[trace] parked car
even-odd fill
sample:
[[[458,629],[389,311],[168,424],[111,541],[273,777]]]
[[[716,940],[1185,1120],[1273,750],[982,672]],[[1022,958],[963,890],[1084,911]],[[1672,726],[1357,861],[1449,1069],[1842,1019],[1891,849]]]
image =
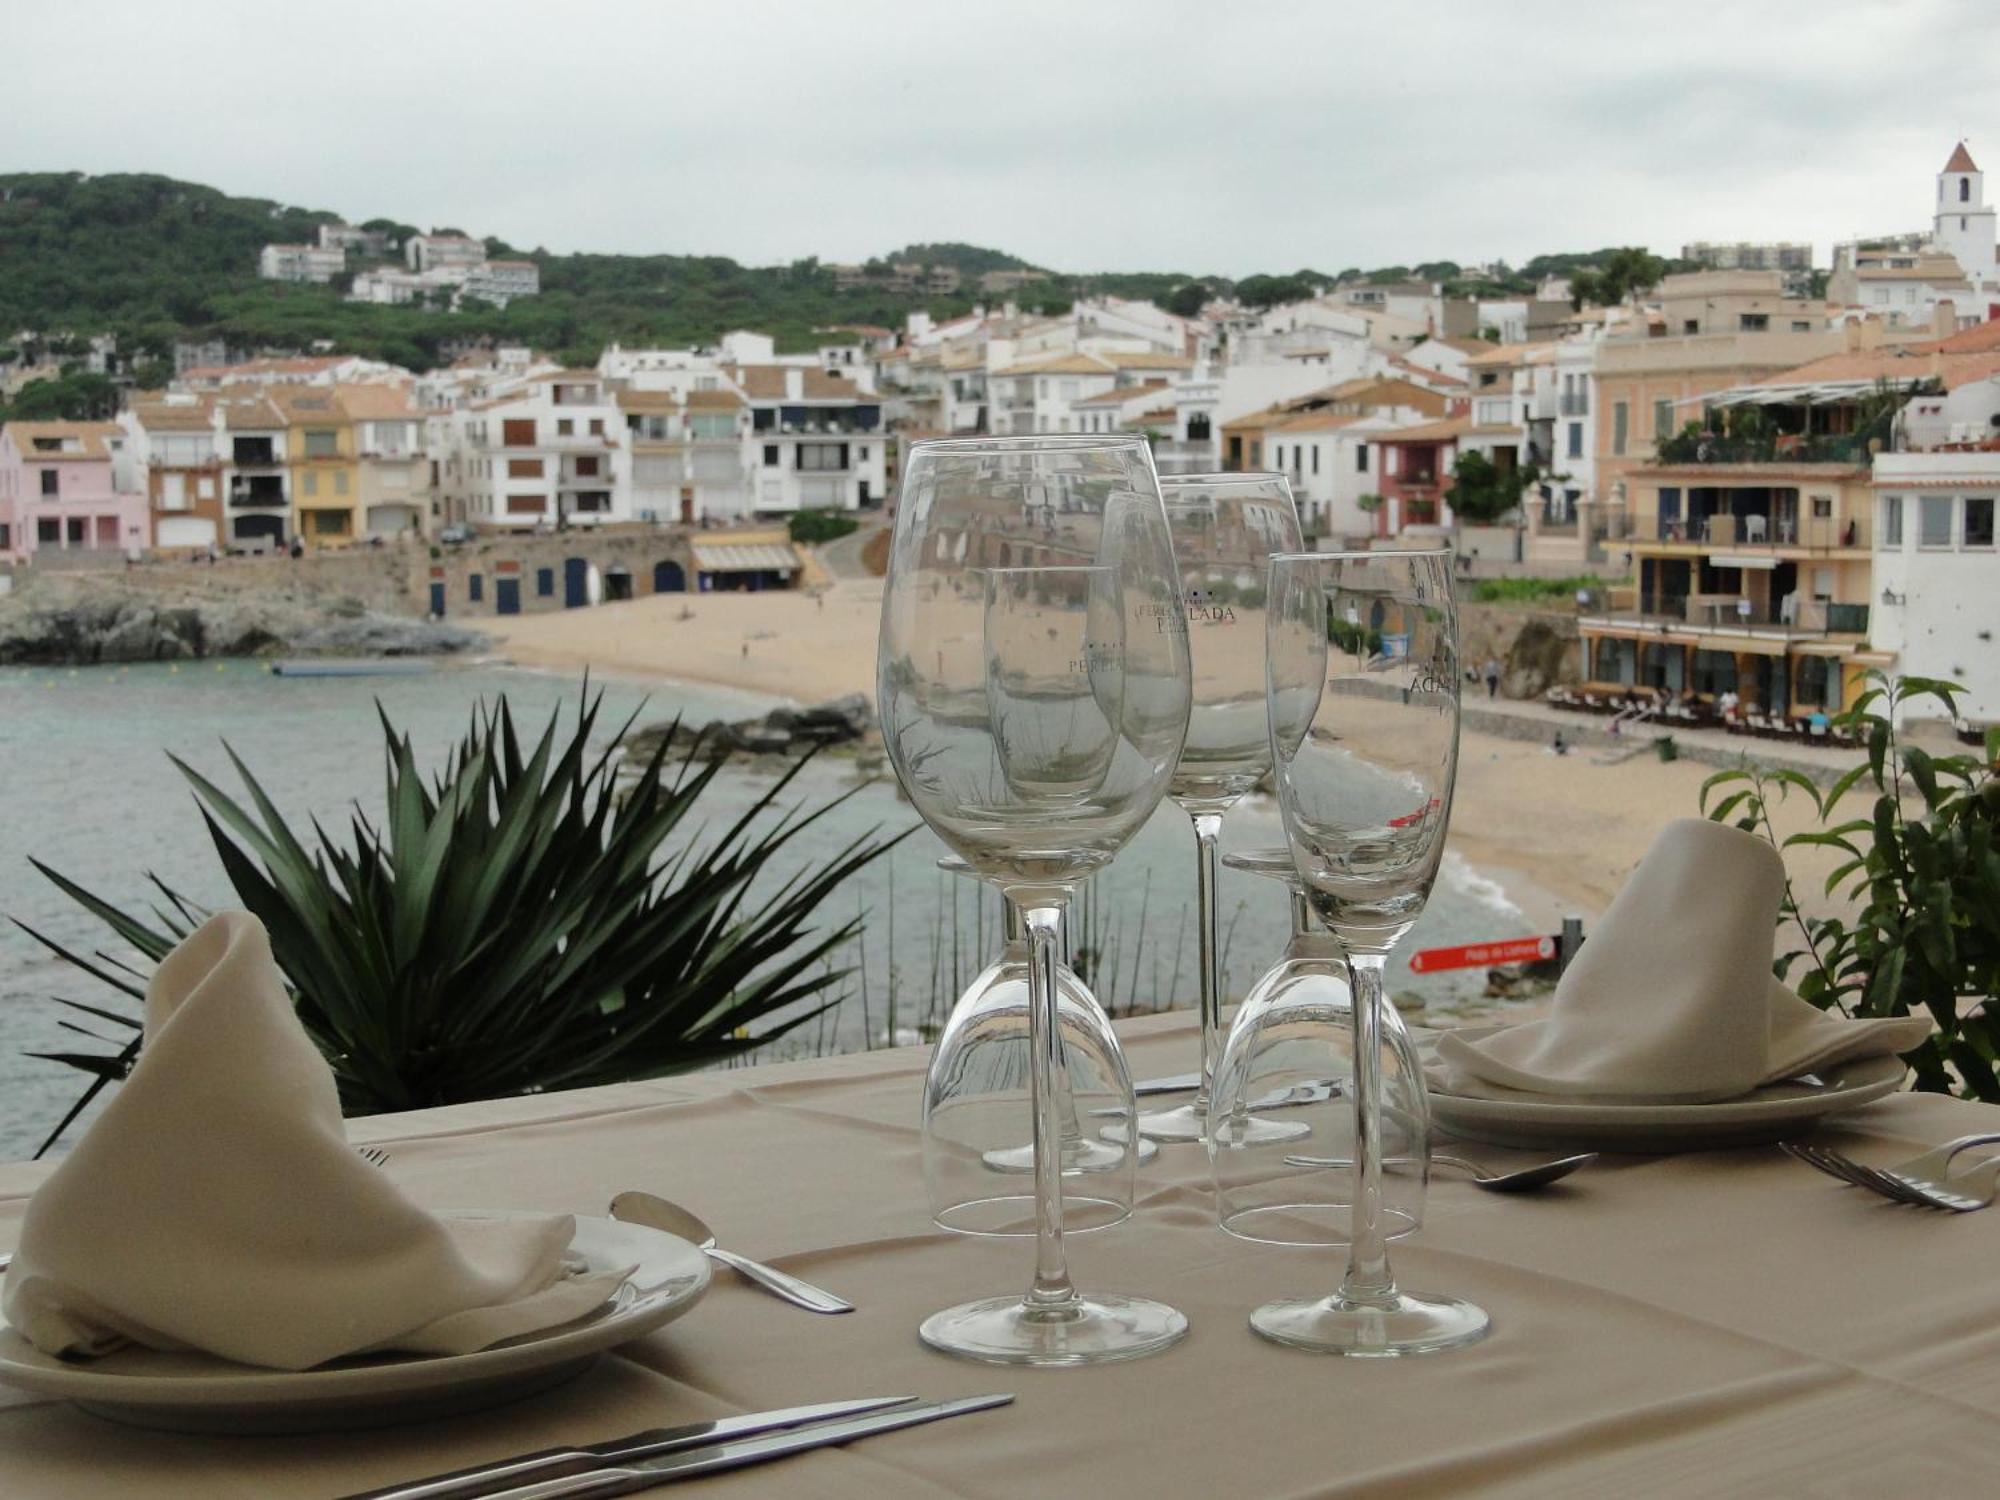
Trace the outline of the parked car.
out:
[[[461,522],[451,522],[442,527],[438,533],[438,541],[443,544],[455,546],[463,544],[473,539],[473,529],[469,523]]]

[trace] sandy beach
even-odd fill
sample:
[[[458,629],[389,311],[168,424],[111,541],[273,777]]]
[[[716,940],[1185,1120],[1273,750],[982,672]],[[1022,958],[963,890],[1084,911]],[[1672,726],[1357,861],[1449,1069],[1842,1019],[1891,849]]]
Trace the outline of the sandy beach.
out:
[[[881,600],[880,580],[839,578],[818,598],[796,593],[662,595],[584,610],[484,621],[506,656],[522,666],[568,670],[591,669],[633,677],[710,683],[762,692],[809,703],[856,691],[874,698],[875,646]],[[1513,901],[1539,921],[1566,911],[1594,918],[1666,822],[1699,813],[1699,787],[1714,768],[1687,761],[1663,763],[1650,756],[1606,766],[1587,748],[1561,758],[1538,745],[1468,732],[1463,739],[1450,845],[1460,856],[1505,887]],[[1809,912],[1833,909],[1818,893],[1832,862],[1819,851],[1793,851],[1787,858]],[[1776,818],[1781,836],[1810,826],[1810,808],[1796,803]]]

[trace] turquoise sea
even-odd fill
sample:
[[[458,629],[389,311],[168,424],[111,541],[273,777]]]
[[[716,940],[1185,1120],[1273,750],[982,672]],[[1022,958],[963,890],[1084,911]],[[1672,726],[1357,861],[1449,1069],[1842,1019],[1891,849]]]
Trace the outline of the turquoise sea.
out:
[[[172,752],[227,789],[236,786],[222,743],[232,746],[288,815],[343,830],[353,806],[379,814],[383,782],[376,702],[413,738],[420,757],[439,757],[464,728],[473,705],[504,690],[523,719],[576,711],[577,681],[498,668],[451,669],[409,678],[278,678],[254,662],[0,671],[0,912],[75,948],[118,950],[104,931],[29,865],[34,856],[119,905],[141,906],[153,896],[149,872],[207,905],[227,904],[228,888],[188,787],[167,758]],[[844,891],[829,919],[866,916],[853,982],[836,1019],[794,1035],[793,1048],[848,1050],[913,1037],[981,966],[998,930],[994,898],[934,869],[943,847],[923,830]],[[1080,938],[1105,952],[1097,990],[1117,1010],[1193,1000],[1192,838],[1185,815],[1167,805],[1090,893]],[[54,995],[125,1009],[120,997],[56,959],[10,921],[0,925],[0,1160],[28,1156],[85,1083],[81,1073],[24,1055],[34,1050],[100,1050],[60,1025],[67,1018],[111,1032],[50,1002]],[[1222,889],[1229,990],[1242,994],[1282,948],[1288,915],[1279,891],[1267,882],[1226,870]],[[1454,861],[1407,948],[1519,935],[1530,929],[1496,886]],[[649,688],[604,682],[605,722],[615,724],[644,702],[643,723],[683,713],[693,722],[758,713],[776,700],[709,687]],[[901,829],[919,821],[888,778],[870,785],[795,845],[799,860],[828,859],[871,828]],[[732,765],[712,788],[712,823],[746,807],[770,787],[769,772]],[[1224,847],[1253,848],[1277,843],[1275,807],[1253,800],[1230,814]],[[813,805],[857,785],[854,763],[827,756],[794,783],[791,794]],[[1479,974],[1417,977],[1398,971],[1390,988],[1437,994],[1477,989]]]

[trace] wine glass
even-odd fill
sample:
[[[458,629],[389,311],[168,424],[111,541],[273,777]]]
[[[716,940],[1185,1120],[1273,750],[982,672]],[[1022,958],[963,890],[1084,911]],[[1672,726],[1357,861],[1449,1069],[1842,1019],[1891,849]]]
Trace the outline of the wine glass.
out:
[[[1200,1084],[1190,1104],[1140,1115],[1139,1130],[1157,1141],[1202,1141],[1207,1134],[1214,1066],[1222,1037],[1217,845],[1225,812],[1272,769],[1265,699],[1265,617],[1268,561],[1274,555],[1296,552],[1302,544],[1296,507],[1282,473],[1220,473],[1163,477],[1161,487],[1180,572],[1187,620],[1193,691],[1188,734],[1169,792],[1192,819],[1196,845]],[[1245,1117],[1234,1123],[1250,1142],[1294,1139],[1307,1131],[1304,1124]]]
[[[1346,1274],[1332,1297],[1280,1299],[1255,1309],[1251,1327],[1276,1342],[1319,1352],[1377,1356],[1423,1353],[1473,1343],[1489,1330],[1488,1316],[1470,1302],[1401,1291],[1390,1270],[1383,1212],[1382,983],[1388,954],[1420,916],[1442,860],[1454,784],[1459,732],[1459,662],[1450,552],[1438,550],[1285,556],[1272,561],[1268,652],[1270,725],[1283,823],[1294,864],[1313,911],[1337,936],[1349,960],[1354,986],[1352,1218]]]
[[[997,1235],[1033,1233],[1033,1190],[994,1182],[993,1173],[1020,1176],[1033,1173],[1033,1148],[1025,1127],[1031,1041],[1027,928],[1017,904],[1003,896],[1003,946],[1000,956],[974,978],[956,1002],[935,1045],[926,1078],[922,1129],[926,1181],[934,1222],[954,1232]],[[1058,969],[1058,1015],[1068,1079],[1061,1130],[1063,1175],[1090,1174],[1092,1181],[1064,1194],[1065,1231],[1109,1226],[1128,1217],[1134,1191],[1132,1168],[1158,1151],[1142,1138],[1136,1155],[1084,1126],[1118,1118],[1130,1096],[1129,1074],[1106,1013],[1065,962]],[[955,855],[937,861],[946,872],[969,877],[972,869]]]
[[[1140,435],[946,439],[912,444],[890,550],[877,664],[884,746],[904,791],[932,829],[977,872],[1018,903],[1028,932],[1036,1261],[1027,1295],[984,1298],[932,1315],[919,1331],[927,1345],[965,1358],[1034,1366],[1083,1364],[1153,1353],[1185,1335],[1186,1318],[1160,1301],[1126,1294],[1080,1294],[1070,1280],[1064,1253],[1062,1143],[1068,1077],[1060,1018],[1059,921],[1076,885],[1114,858],[1164,796],[1186,734],[1190,691],[1186,628],[1172,546],[1148,446]],[[1131,1116],[1129,1085],[1119,1107]]]
[[[1220,1227],[1241,1239],[1292,1245],[1346,1244],[1351,1230],[1356,1017],[1348,964],[1338,942],[1313,913],[1288,848],[1230,853],[1226,866],[1279,880],[1287,887],[1293,922],[1284,955],[1252,987],[1239,1007],[1216,1064],[1210,1152]],[[1384,1238],[1400,1238],[1420,1228],[1427,1190],[1429,1107],[1416,1046],[1395,1007],[1384,998],[1381,1014],[1379,1064],[1383,1085],[1382,1122],[1383,1193],[1379,1213]],[[1274,1106],[1310,1123],[1314,1155],[1304,1157],[1282,1144],[1245,1142],[1237,1125],[1255,1109]]]

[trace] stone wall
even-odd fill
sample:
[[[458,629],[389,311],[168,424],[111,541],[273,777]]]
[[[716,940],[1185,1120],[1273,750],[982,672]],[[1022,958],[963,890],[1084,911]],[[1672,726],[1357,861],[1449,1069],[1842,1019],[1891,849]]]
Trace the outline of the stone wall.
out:
[[[1555,683],[1575,683],[1581,681],[1581,646],[1574,612],[1513,605],[1460,602],[1461,659],[1467,668],[1479,674],[1489,659],[1497,658],[1503,664],[1502,693],[1512,698],[1538,698]]]

